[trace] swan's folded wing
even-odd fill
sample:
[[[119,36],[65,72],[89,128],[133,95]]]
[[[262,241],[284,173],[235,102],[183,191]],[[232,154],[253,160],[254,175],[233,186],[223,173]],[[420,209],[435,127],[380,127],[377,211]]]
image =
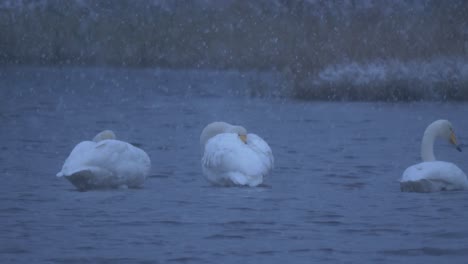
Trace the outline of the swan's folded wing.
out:
[[[239,172],[245,175],[266,175],[272,166],[272,157],[264,153],[272,153],[268,146],[266,144],[260,145],[263,149],[259,152],[258,150],[254,150],[249,142],[246,144],[240,140],[237,134],[225,133],[216,136],[209,140],[205,146],[204,155],[202,159],[202,165],[205,169],[209,169],[216,173]]]
[[[407,182],[412,184],[427,183],[428,180],[431,184],[430,188],[423,188],[433,191],[437,189],[442,190],[468,189],[468,179],[461,169],[458,168],[455,164],[442,161],[433,161],[429,162],[424,162],[411,166],[404,171],[401,181],[402,183]]]
[[[226,165],[226,156],[231,156],[234,150],[232,142],[230,142],[230,138],[226,137],[217,136],[209,140],[210,141],[206,144],[204,154],[202,158],[202,165],[206,168],[219,172],[224,172],[229,171],[229,161]]]
[[[102,167],[117,171],[119,175],[126,177],[130,175],[138,175],[142,174],[146,177],[149,172],[151,164],[149,157],[144,151],[126,142],[115,140],[105,140],[98,143],[94,150],[89,154],[92,158],[89,165],[99,165]]]
[[[65,161],[61,171],[57,173],[57,177],[61,177],[70,175],[77,171],[79,171],[83,164],[86,164],[89,158],[88,153],[95,147],[96,143],[91,141],[83,141],[76,145],[70,154]]]
[[[130,171],[135,172],[137,169],[146,174],[150,168],[150,160],[147,154],[142,150],[122,141],[115,140],[109,139],[111,140],[104,140],[97,143],[89,141],[85,141],[80,143],[74,148],[69,156],[66,160],[61,172],[57,173],[57,177],[70,175],[87,167],[98,167],[105,170],[114,171]]]
[[[424,164],[426,163],[420,163],[411,166],[406,169],[403,173],[402,177],[400,181],[402,182],[407,181],[418,181],[425,178],[431,172],[429,167]]]
[[[270,147],[267,142],[262,139],[262,138],[255,134],[248,134],[247,140],[247,144],[251,146],[254,150],[260,154],[263,154],[266,158],[265,162],[264,160],[265,166],[266,166],[268,171],[272,169],[273,169],[274,163],[274,158],[273,153]]]

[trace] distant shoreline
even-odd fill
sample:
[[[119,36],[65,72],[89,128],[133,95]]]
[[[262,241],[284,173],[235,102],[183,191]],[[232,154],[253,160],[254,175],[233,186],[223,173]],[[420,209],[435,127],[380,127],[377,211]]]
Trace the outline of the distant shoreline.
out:
[[[18,65],[100,67],[183,69],[209,69],[251,72],[270,72],[280,80],[280,84],[273,84],[262,77],[252,77],[249,92],[256,96],[283,96],[302,100],[395,101],[429,100],[444,101],[468,100],[468,32],[467,27],[468,1],[461,0],[445,1],[289,1],[273,0],[239,1],[196,0],[192,1],[148,0],[135,1],[127,0],[102,1],[84,0],[56,1],[51,0],[37,1],[22,0],[0,2],[0,65]]]
[[[299,83],[295,83],[288,71],[269,70],[207,69],[179,69],[155,67],[125,67],[78,65],[36,65],[16,64],[0,65],[0,76],[5,86],[0,85],[0,89],[7,89],[8,84],[33,80],[32,83],[41,82],[61,82],[63,87],[72,86],[76,89],[85,89],[98,83],[105,83],[111,87],[123,82],[129,87],[160,90],[167,94],[202,94],[222,97],[227,95],[274,98],[288,98],[309,101],[344,101],[393,102],[438,101],[443,102],[468,101],[468,60],[459,58],[440,58],[436,60],[403,62],[394,60],[388,61],[378,61],[366,64],[352,63],[331,65],[318,73],[311,73]]]

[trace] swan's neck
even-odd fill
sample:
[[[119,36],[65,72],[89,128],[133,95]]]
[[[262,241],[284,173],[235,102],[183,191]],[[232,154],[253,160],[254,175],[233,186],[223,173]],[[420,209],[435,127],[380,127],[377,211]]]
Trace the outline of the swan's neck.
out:
[[[434,143],[437,136],[436,130],[435,127],[433,127],[429,126],[426,130],[423,137],[422,141],[421,150],[421,155],[422,161],[435,161],[436,159],[434,155]]]
[[[200,137],[200,143],[203,154],[205,146],[208,141],[208,140],[217,135],[225,132],[227,126],[231,126],[229,124],[222,122],[214,122],[205,127]]]

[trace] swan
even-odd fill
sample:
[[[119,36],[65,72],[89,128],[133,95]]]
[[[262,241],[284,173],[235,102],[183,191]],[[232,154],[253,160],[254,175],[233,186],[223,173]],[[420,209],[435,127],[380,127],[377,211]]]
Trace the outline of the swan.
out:
[[[468,181],[467,177],[462,170],[452,163],[436,160],[433,149],[436,138],[442,138],[448,140],[460,152],[462,147],[459,146],[452,126],[450,122],[446,120],[437,120],[429,125],[426,129],[423,136],[421,148],[421,152],[422,162],[408,167],[404,172],[400,181],[400,185],[401,191],[408,192],[430,192],[450,190],[464,190],[468,189]]]
[[[254,134],[248,134],[245,128],[241,126],[232,125],[225,122],[214,122],[207,125],[203,130],[200,137],[200,141],[203,155],[201,160],[203,173],[205,177],[211,184],[221,186],[247,186],[252,187],[257,186],[263,182],[263,178],[272,170],[274,161],[272,151],[268,144],[260,137]]]
[[[151,166],[150,158],[144,151],[124,141],[116,140],[115,133],[109,130],[105,130],[97,134],[92,141],[84,141],[77,144],[65,161],[61,171],[57,173],[56,177],[64,177],[70,181],[76,188],[82,191],[93,189],[114,188],[124,187],[133,188],[138,188],[142,186]]]

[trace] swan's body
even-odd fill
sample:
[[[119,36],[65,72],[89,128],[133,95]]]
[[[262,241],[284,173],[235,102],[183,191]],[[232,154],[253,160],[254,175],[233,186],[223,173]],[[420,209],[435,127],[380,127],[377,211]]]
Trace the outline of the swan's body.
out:
[[[434,141],[439,137],[447,139],[461,151],[461,149],[457,144],[456,138],[451,123],[445,120],[438,120],[429,125],[424,134],[421,149],[421,155],[423,162],[411,166],[404,171],[400,183],[401,190],[409,192],[428,192],[456,190],[463,190],[468,189],[468,181],[467,177],[462,170],[452,163],[441,161],[437,161],[433,151]]]
[[[208,125],[203,131],[201,137],[201,142],[203,154],[202,161],[202,169],[206,179],[211,183],[215,185],[226,186],[256,186],[262,183],[265,176],[270,172],[273,167],[274,160],[272,152],[268,144],[261,138],[254,134],[247,134],[245,128],[238,126],[233,126],[227,123],[221,122],[215,122]]]
[[[106,136],[101,134],[111,132],[106,130],[96,136],[93,141],[83,141],[76,146],[66,160],[61,171],[57,173],[57,177],[64,177],[80,190],[127,187],[130,188],[138,188],[142,186],[149,171],[151,164],[148,155],[142,150],[126,142],[115,140],[113,133]]]

